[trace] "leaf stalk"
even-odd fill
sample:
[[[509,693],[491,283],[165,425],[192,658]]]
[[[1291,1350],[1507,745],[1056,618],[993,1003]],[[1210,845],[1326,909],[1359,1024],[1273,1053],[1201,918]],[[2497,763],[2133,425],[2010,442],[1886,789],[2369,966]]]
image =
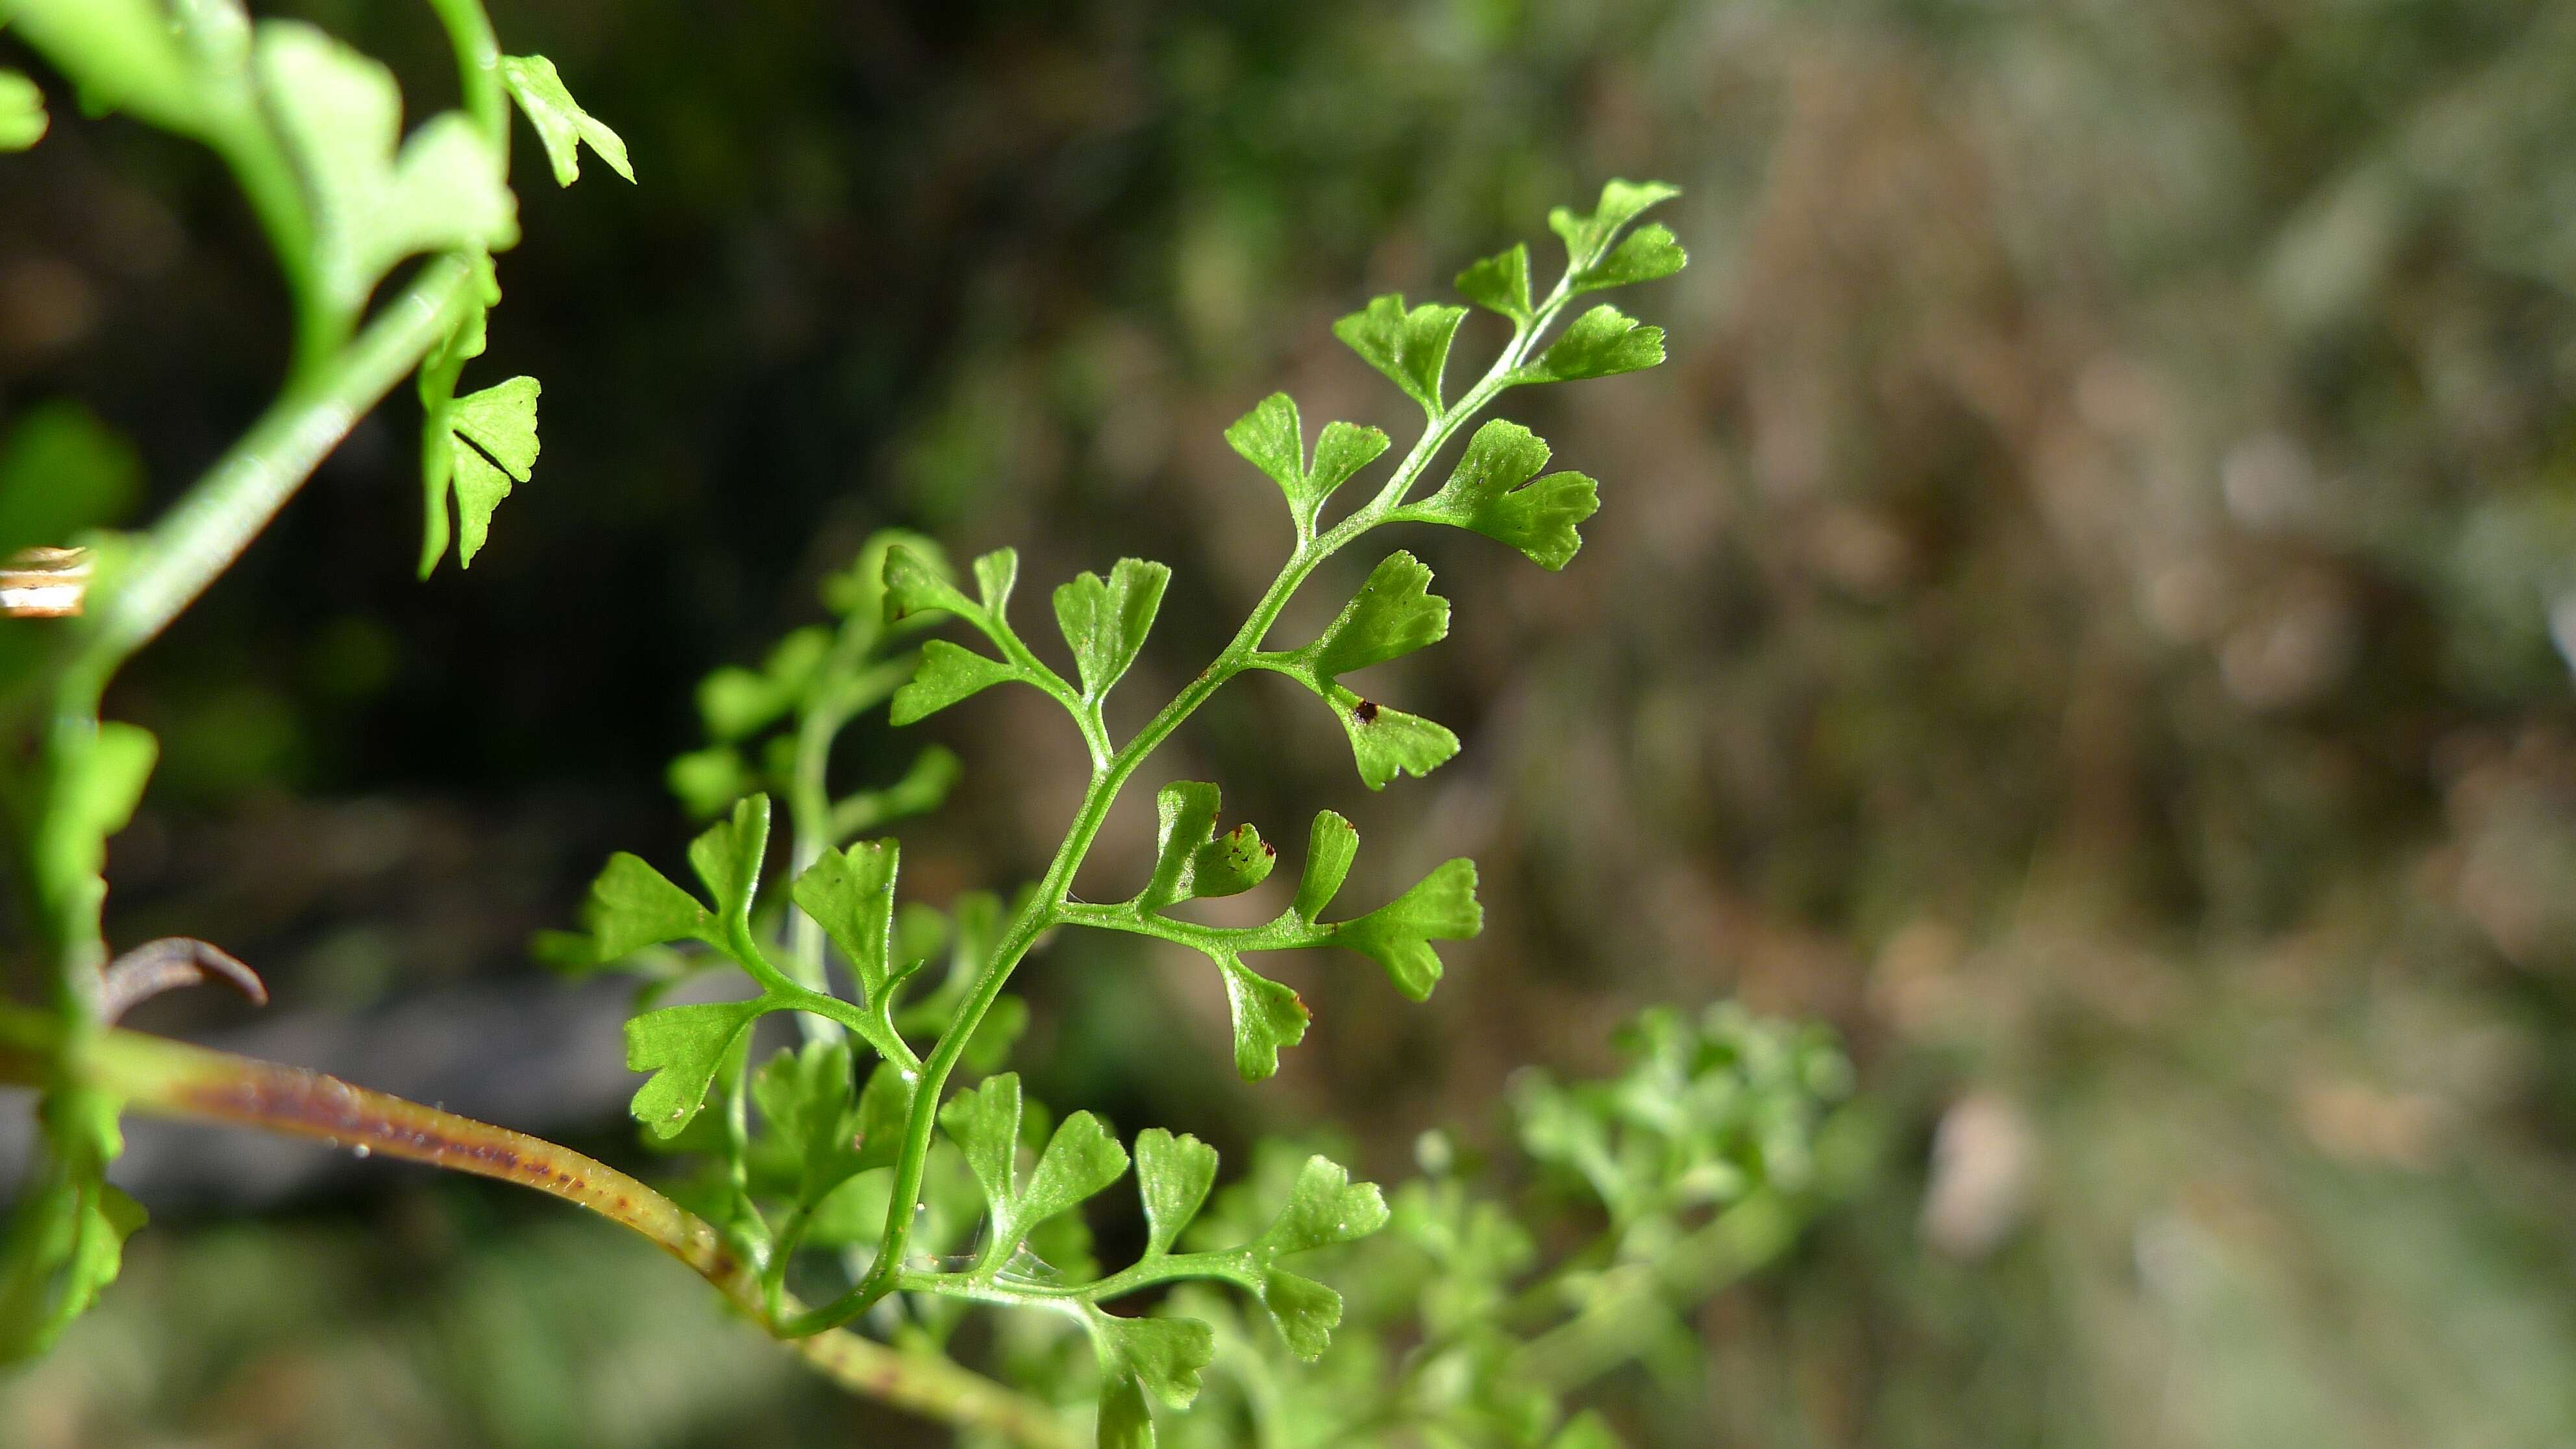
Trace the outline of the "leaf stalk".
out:
[[[781,1338],[779,1318],[801,1307],[783,1292],[774,1313],[757,1268],[729,1248],[714,1227],[627,1173],[550,1141],[357,1086],[322,1073],[209,1050],[117,1027],[78,1037],[49,1015],[0,1003],[0,1082],[41,1087],[66,1082],[123,1099],[132,1109],[166,1117],[255,1128],[518,1184],[589,1210],[644,1237],[710,1283],[758,1327]],[[845,1388],[957,1427],[991,1432],[1024,1449],[1072,1449],[1076,1441],[1053,1409],[932,1353],[901,1350],[843,1331],[804,1338],[793,1345],[809,1364]]]

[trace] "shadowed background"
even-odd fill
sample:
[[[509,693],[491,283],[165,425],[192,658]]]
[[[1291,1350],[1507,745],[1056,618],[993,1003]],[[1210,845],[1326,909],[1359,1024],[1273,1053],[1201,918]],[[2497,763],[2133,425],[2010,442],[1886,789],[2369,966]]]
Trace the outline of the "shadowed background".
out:
[[[1581,556],[1553,578],[1466,534],[1409,538],[1457,606],[1450,640],[1379,672],[1370,693],[1458,729],[1458,761],[1369,797],[1323,710],[1266,677],[1221,695],[1158,768],[1210,780],[1273,835],[1329,804],[1371,839],[1348,899],[1377,899],[1451,853],[1483,865],[1489,926],[1419,1009],[1351,957],[1280,961],[1317,1020],[1271,1084],[1232,1080],[1213,973],[1118,941],[1061,939],[1022,972],[1038,1021],[1018,1058],[1041,1096],[1220,1141],[1341,1122],[1379,1175],[1431,1124],[1485,1139],[1512,1069],[1599,1066],[1608,1027],[1642,1004],[1727,996],[1836,1022],[1892,1130],[1877,1176],[1780,1266],[1704,1310],[1704,1363],[1607,1390],[1638,1442],[1780,1446],[2544,1446],[2576,1428],[2576,262],[2576,11],[2504,0],[1841,0],[1837,3],[788,4],[493,0],[506,49],[543,52],[633,150],[640,187],[596,169],[562,193],[520,137],[522,222],[478,380],[542,378],[544,455],[471,572],[412,582],[419,501],[408,398],[362,425],[245,562],[128,673],[109,706],[161,735],[165,763],[111,862],[111,940],[203,934],[262,969],[278,1004],[163,999],[133,1023],[326,1068],[633,1160],[612,992],[563,988],[525,956],[616,847],[670,863],[687,833],[660,770],[696,740],[692,684],[817,614],[813,588],[877,525],[921,527],[959,553],[1016,543],[1033,587],[1133,552],[1175,565],[1171,598],[1124,702],[1167,697],[1220,646],[1288,546],[1276,493],[1218,435],[1266,391],[1410,437],[1406,405],[1325,330],[1376,290],[1423,295],[1614,176],[1672,179],[1692,269],[1621,304],[1672,331],[1672,363],[1636,378],[1514,394],[1512,408],[1604,493]],[[606,1227],[503,1191],[229,1136],[139,1131],[129,1177],[157,1216],[101,1310],[0,1394],[13,1445],[892,1443],[919,1430],[851,1407],[720,1315],[703,1288]],[[0,173],[0,493],[36,476],[37,445],[131,452],[135,518],[182,487],[263,405],[285,357],[282,296],[251,223],[211,157],[55,98],[56,131]],[[1079,793],[1080,745],[1043,702],[999,692],[930,723],[969,763],[949,809],[903,829],[907,888],[931,900],[1036,874]],[[425,8],[289,5],[397,66],[415,118],[454,93]],[[1118,816],[1081,889],[1122,896],[1151,851],[1142,801]],[[869,727],[846,763],[890,777],[918,744]],[[1358,581],[1362,557],[1288,617],[1291,639]]]

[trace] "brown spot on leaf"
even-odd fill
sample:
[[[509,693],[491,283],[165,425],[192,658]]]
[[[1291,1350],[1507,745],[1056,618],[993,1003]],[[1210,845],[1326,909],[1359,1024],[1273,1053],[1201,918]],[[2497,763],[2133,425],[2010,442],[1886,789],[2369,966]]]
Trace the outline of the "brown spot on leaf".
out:
[[[1355,706],[1354,715],[1361,724],[1374,724],[1379,713],[1379,707],[1374,701],[1363,699]]]

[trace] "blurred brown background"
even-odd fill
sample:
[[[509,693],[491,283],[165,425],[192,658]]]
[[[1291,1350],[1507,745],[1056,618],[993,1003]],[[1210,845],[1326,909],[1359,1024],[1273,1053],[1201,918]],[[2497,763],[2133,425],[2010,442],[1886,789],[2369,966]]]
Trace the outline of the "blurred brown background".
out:
[[[482,376],[543,378],[545,455],[472,572],[415,584],[409,403],[365,424],[238,571],[129,674],[110,708],[161,733],[166,763],[111,867],[116,940],[186,928],[260,965],[279,1003],[157,1002],[136,1024],[321,1065],[628,1157],[612,993],[570,993],[525,961],[527,932],[565,923],[608,849],[671,860],[688,829],[659,787],[662,761],[694,743],[690,685],[814,614],[813,584],[876,525],[923,527],[961,553],[1014,542],[1033,586],[1137,552],[1177,569],[1156,641],[1122,693],[1141,710],[1217,648],[1286,547],[1275,490],[1223,447],[1220,429],[1274,386],[1326,416],[1406,428],[1405,405],[1325,331],[1374,290],[1424,294],[1613,176],[1670,178],[1692,269],[1623,303],[1673,333],[1666,369],[1509,400],[1605,497],[1580,558],[1553,578],[1468,535],[1411,538],[1457,606],[1453,636],[1374,687],[1465,737],[1459,761],[1371,798],[1322,712],[1275,679],[1225,694],[1167,760],[1280,838],[1328,804],[1364,831],[1354,902],[1457,852],[1483,863],[1490,924],[1421,1009],[1347,959],[1280,962],[1318,1020],[1272,1084],[1234,1083],[1205,966],[1072,938],[1025,970],[1039,1021],[1019,1060],[1044,1096],[1219,1139],[1343,1122],[1384,1174],[1428,1124],[1491,1136],[1497,1087],[1520,1064],[1599,1065],[1607,1027],[1643,1003],[1732,995],[1840,1025],[1892,1130],[1881,1174],[1777,1270],[1707,1309],[1705,1380],[1613,1388],[1687,1400],[1702,1443],[1757,1446],[2549,1446],[2576,1440],[2576,8],[2503,0],[1598,0],[821,4],[493,0],[506,49],[543,52],[631,145],[640,179],[554,191],[522,138],[523,221]],[[103,1309],[0,1396],[11,1445],[896,1443],[917,1430],[850,1410],[614,1230],[499,1191],[241,1141],[137,1132],[136,1186],[159,1215]],[[56,133],[0,170],[0,424],[73,398],[138,451],[148,513],[256,412],[284,356],[278,290],[244,213],[209,157],[56,99]],[[904,831],[908,885],[929,900],[1035,873],[1079,789],[1079,747],[1040,703],[996,694],[931,724],[970,764],[952,808]],[[416,117],[453,93],[426,9],[345,2],[290,5],[397,65]],[[1107,896],[1148,858],[1151,812],[1136,803],[1084,878]],[[914,744],[862,730],[848,768],[890,774]],[[1289,621],[1315,623],[1368,558]]]

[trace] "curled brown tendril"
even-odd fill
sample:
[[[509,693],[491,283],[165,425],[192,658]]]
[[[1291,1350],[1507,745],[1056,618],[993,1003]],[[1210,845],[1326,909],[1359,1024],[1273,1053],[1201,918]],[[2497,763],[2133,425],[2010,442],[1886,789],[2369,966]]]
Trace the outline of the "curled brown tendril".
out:
[[[212,978],[223,980],[254,1005],[266,1005],[269,996],[259,976],[244,963],[207,941],[185,937],[167,937],[148,942],[120,955],[102,971],[100,989],[100,1018],[111,1025],[136,1005],[166,991],[200,984]]]

